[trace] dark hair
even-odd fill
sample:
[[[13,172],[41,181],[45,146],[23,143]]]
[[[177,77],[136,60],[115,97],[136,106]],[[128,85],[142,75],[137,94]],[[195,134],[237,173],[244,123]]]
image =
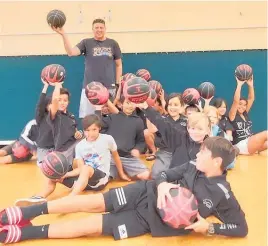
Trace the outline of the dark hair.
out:
[[[90,115],[88,115],[82,119],[82,124],[83,130],[85,130],[89,127],[94,124],[98,126],[100,129],[101,127],[101,121],[98,115],[92,114]]]
[[[103,19],[97,18],[99,19],[95,19],[92,24],[93,25],[98,23],[103,24],[105,25],[105,21]]]
[[[60,95],[67,95],[69,99],[70,95],[70,92],[65,88],[60,88]]]
[[[171,93],[168,97],[166,107],[166,111],[168,107],[168,105],[170,100],[174,98],[178,98],[180,102],[181,106],[184,106],[184,101],[182,99],[182,95],[179,93]]]
[[[161,99],[158,97],[157,96],[156,102],[160,105],[158,106],[163,106],[162,103]]]
[[[196,112],[200,112],[200,109],[195,105],[190,105],[185,108],[185,113],[188,109],[192,108],[190,109],[196,109]]]
[[[240,102],[241,100],[246,101],[246,106],[248,104],[248,100],[244,97],[240,97]]]
[[[212,106],[216,107],[217,108],[221,107],[222,103],[224,102],[226,106],[227,109],[227,103],[225,99],[221,98],[215,98],[213,101]]]
[[[222,137],[214,136],[216,137],[209,137],[205,139],[202,145],[202,148],[205,148],[204,147],[210,151],[211,151],[212,158],[215,158],[220,157],[222,160],[221,170],[224,171],[234,160],[236,155],[236,151],[232,144],[226,139]]]

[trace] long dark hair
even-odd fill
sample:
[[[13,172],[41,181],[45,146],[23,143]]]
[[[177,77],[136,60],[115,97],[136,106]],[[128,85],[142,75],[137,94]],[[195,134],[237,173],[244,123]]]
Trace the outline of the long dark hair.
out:
[[[212,106],[213,106],[217,108],[221,107],[222,103],[224,102],[226,106],[226,110],[228,108],[226,100],[222,98],[215,98],[213,101]]]

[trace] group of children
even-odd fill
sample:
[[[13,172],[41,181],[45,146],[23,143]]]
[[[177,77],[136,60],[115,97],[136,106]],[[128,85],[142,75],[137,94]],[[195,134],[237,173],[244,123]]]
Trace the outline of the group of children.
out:
[[[154,108],[145,103],[135,105],[122,95],[120,84],[115,98],[108,101],[106,105],[96,106],[95,115],[89,115],[82,119],[83,132],[78,130],[75,118],[68,110],[70,93],[60,83],[50,84],[55,87],[51,98],[47,95],[48,83],[43,80],[44,86],[37,105],[35,121],[31,121],[16,142],[17,147],[26,146],[28,151],[22,158],[18,158],[13,144],[0,150],[0,163],[9,163],[29,160],[33,155],[37,155],[37,164],[40,166],[46,154],[52,151],[63,152],[70,164],[70,170],[62,179],[54,181],[44,177],[46,184],[44,189],[31,197],[17,200],[16,205],[0,212],[0,242],[13,242],[36,238],[65,238],[96,234],[101,235],[113,235],[116,240],[150,233],[154,236],[162,236],[183,235],[192,230],[203,233],[242,237],[247,235],[247,225],[244,214],[234,196],[226,179],[227,169],[234,167],[235,159],[238,154],[253,154],[267,149],[267,131],[253,135],[251,122],[248,115],[254,100],[253,76],[249,81],[238,81],[232,106],[228,114],[226,101],[220,98],[206,99],[203,108],[201,102],[197,105],[185,105],[180,93],[173,93],[166,97],[163,89],[157,98]],[[161,220],[156,208],[165,207],[165,198],[173,186],[177,188],[178,184],[191,190],[197,198],[199,205],[199,214],[196,223],[185,229],[172,229]],[[31,219],[42,214],[81,212],[110,212],[103,215],[97,215],[80,223],[38,226],[32,226]],[[118,178],[127,181],[140,180],[139,182],[111,190],[107,193],[83,196],[78,195],[85,190],[102,190],[110,180]],[[57,183],[61,183],[71,189],[70,196],[55,201],[47,202],[46,198],[54,191]],[[250,89],[248,99],[241,98],[241,88],[246,83]],[[154,161],[151,171],[141,160],[139,156],[145,152],[147,161]],[[223,224],[208,223],[205,218],[214,214]],[[30,142],[32,147],[27,147]],[[87,226],[88,230],[83,229]]]

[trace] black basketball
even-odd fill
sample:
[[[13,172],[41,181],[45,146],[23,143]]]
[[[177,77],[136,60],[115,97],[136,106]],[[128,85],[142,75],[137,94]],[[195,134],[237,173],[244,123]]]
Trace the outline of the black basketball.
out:
[[[52,27],[59,28],[63,27],[66,21],[66,17],[64,13],[60,10],[53,10],[49,12],[47,16],[47,20],[48,24]]]
[[[235,70],[235,75],[240,81],[244,81],[248,80],[252,77],[253,71],[251,67],[248,65],[246,64],[242,64],[238,66]]]
[[[124,97],[128,99],[130,101],[134,103],[142,103],[146,101],[147,100],[150,93],[150,88],[148,82],[144,79],[140,77],[135,77],[130,79],[124,84],[123,93]]]
[[[65,78],[66,73],[64,67],[58,64],[52,64],[47,66],[42,70],[41,75],[42,79],[43,79],[48,82],[52,83],[63,82]]]
[[[58,179],[62,178],[68,171],[70,163],[69,164],[67,159],[62,153],[54,151],[55,152],[50,152],[50,153],[46,155],[41,165],[41,169],[44,175],[50,179]]]
[[[202,98],[207,99],[209,99],[213,97],[215,93],[215,87],[212,83],[208,82],[203,82],[198,88],[198,90]]]

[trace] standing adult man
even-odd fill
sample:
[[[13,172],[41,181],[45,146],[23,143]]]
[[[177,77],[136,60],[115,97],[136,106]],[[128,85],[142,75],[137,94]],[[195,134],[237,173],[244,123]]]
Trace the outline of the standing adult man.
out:
[[[106,30],[105,21],[102,19],[95,19],[92,24],[92,28],[94,37],[90,38],[84,39],[74,47],[72,47],[66,34],[63,28],[56,28],[52,27],[52,29],[61,35],[63,39],[65,49],[69,57],[70,56],[74,56],[85,55],[85,64],[84,79],[80,102],[79,117],[83,119],[86,115],[94,113],[95,109],[93,105],[87,100],[85,93],[85,86],[89,83],[93,81],[97,81],[102,83],[109,91],[112,96],[115,96],[116,84],[117,82],[118,84],[122,75],[122,66],[121,51],[118,43],[114,40],[106,37]]]

